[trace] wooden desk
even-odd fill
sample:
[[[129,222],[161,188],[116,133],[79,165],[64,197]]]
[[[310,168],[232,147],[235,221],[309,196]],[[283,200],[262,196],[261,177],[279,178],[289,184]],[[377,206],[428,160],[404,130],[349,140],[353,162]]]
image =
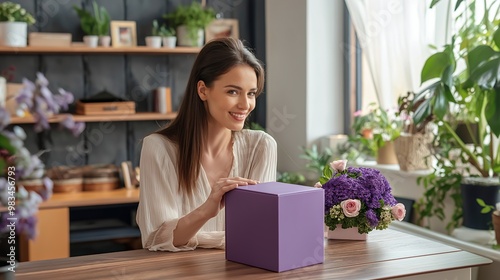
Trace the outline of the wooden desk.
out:
[[[193,251],[175,253],[165,252],[152,252],[145,250],[137,250],[62,259],[19,263],[15,279],[73,279],[149,279],[177,279],[183,277],[187,279],[349,279],[383,279],[401,277],[408,279],[471,279],[471,267],[492,263],[489,259],[440,243],[391,229],[375,231],[369,234],[367,241],[349,241],[325,240],[325,263],[279,273],[269,271],[225,260],[224,250],[197,249]]]
[[[138,202],[139,198],[139,189],[128,190],[123,188],[111,191],[91,192],[65,193],[54,193],[50,199],[41,204],[37,215],[38,221],[38,235],[35,240],[29,240],[24,237],[20,237],[20,244],[19,261],[25,261],[44,260],[60,258],[66,258],[70,256],[70,225],[69,208],[74,207],[104,205],[132,203]]]

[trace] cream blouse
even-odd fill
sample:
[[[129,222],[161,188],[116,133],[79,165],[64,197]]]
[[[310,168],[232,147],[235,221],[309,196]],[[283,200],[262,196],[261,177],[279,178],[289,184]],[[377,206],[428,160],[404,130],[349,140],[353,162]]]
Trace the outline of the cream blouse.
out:
[[[160,134],[152,134],[144,138],[142,147],[140,163],[141,176],[140,189],[140,196],[136,219],[140,229],[143,247],[153,251],[179,251],[192,250],[197,247],[206,248],[224,248],[225,244],[224,226],[225,218],[225,211],[220,211],[217,216],[209,220],[205,224],[191,240],[186,245],[179,247],[173,246],[173,232],[180,218],[189,213],[204,203],[210,194],[211,190],[205,171],[201,168],[199,177],[196,182],[197,186],[194,190],[193,195],[185,195],[178,190],[178,180],[176,172],[177,158],[177,146]],[[230,173],[230,177],[240,177],[252,179],[262,182],[276,181],[277,155],[277,145],[274,139],[268,134],[262,131],[248,130],[243,130],[234,134],[233,151],[233,164]]]

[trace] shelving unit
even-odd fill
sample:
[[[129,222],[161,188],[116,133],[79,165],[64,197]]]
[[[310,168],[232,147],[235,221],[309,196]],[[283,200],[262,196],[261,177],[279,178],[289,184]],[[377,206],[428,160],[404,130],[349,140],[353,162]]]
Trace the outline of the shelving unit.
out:
[[[161,48],[152,48],[144,46],[128,47],[101,47],[91,48],[84,46],[76,45],[78,46],[62,47],[34,47],[30,46],[24,47],[10,47],[0,46],[0,54],[118,54],[143,54],[148,55],[171,54],[197,54],[200,50],[200,48],[192,47]]]
[[[160,120],[174,120],[178,113],[170,113],[166,114],[150,112],[140,112],[140,113],[121,115],[123,114],[117,115],[72,115],[75,122],[95,122],[108,121],[112,122],[123,121],[137,121]],[[30,124],[34,123],[34,118],[31,116],[27,117],[11,117],[11,124]],[[49,123],[58,123],[65,119],[69,114],[59,114],[49,118]]]

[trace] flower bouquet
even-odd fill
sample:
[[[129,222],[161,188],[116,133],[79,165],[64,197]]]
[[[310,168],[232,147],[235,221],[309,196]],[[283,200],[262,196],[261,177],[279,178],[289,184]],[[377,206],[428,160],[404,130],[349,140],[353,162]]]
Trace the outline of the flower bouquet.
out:
[[[339,226],[344,229],[357,227],[358,233],[362,234],[367,233],[375,229],[381,230],[386,229],[393,220],[402,221],[406,214],[406,210],[404,205],[397,202],[391,193],[391,188],[385,177],[376,169],[360,167],[346,167],[347,162],[345,159],[332,162],[323,169],[323,173],[319,182],[314,186],[323,188],[325,193],[325,223],[328,228],[333,231]]]

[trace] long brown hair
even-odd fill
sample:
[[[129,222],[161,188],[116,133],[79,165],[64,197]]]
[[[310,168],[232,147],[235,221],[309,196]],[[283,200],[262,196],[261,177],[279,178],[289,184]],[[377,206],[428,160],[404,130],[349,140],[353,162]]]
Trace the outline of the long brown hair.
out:
[[[203,141],[207,134],[207,116],[208,112],[205,108],[204,103],[199,97],[197,93],[197,84],[200,80],[204,82],[207,87],[211,87],[216,79],[220,76],[228,72],[234,67],[238,65],[248,65],[254,69],[257,77],[257,95],[262,92],[264,84],[264,70],[260,62],[243,44],[240,40],[229,38],[220,38],[208,42],[202,49],[198,55],[192,68],[182,102],[178,111],[177,117],[165,128],[156,132],[165,136],[178,145],[177,163],[178,161],[177,172],[179,183],[179,189],[191,194],[195,187],[196,181],[199,175],[201,163],[201,153],[204,146]]]

